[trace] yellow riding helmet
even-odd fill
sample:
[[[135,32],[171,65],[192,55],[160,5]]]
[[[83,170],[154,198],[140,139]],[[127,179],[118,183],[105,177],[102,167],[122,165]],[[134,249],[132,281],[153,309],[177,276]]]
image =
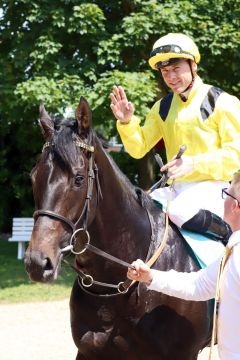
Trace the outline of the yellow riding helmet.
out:
[[[149,63],[153,70],[157,70],[162,67],[166,66],[181,59],[190,59],[199,64],[200,58],[200,54],[198,48],[192,39],[186,35],[179,33],[169,33],[156,41],[153,46],[153,49],[150,55]],[[171,59],[176,59],[172,61]]]

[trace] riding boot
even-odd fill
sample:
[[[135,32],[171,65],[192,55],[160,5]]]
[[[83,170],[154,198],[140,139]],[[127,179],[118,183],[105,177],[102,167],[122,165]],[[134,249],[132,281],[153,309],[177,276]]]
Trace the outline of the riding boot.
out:
[[[228,240],[232,233],[231,227],[221,218],[217,215],[208,210],[201,209],[201,210],[189,220],[182,225],[182,228],[188,230],[192,231],[197,232],[216,241],[220,241],[226,246]]]

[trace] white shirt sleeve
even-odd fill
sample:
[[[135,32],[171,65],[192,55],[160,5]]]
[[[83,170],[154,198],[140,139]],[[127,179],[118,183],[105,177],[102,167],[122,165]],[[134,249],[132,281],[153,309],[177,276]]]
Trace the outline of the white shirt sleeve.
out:
[[[166,271],[160,271],[152,269],[153,279],[151,283],[147,288],[149,290],[153,290],[164,293],[164,294],[188,300],[203,301],[211,299],[215,297],[218,269],[221,258],[211,264],[207,268],[194,272],[187,273],[185,272],[178,272],[174,270]]]

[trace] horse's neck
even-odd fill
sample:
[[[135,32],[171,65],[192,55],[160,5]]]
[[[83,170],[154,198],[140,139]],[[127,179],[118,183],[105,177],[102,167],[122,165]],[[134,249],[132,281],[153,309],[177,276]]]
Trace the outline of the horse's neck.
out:
[[[136,193],[134,188],[129,181],[125,176],[118,168],[110,156],[105,153],[102,149],[99,150],[96,161],[99,171],[100,186],[103,196],[100,207],[109,208],[109,210],[113,210],[113,208],[117,208],[122,214],[126,212],[128,216],[131,216],[129,209],[133,211],[141,207]]]
[[[137,258],[145,260],[149,249],[151,254],[158,248],[164,237],[165,229],[165,214],[144,193],[140,193],[142,197],[142,201],[140,201],[133,186],[131,186],[124,176],[103,151],[96,159],[99,170],[100,182],[103,194],[103,198],[98,205],[92,228],[92,237],[99,247],[116,256],[126,261],[131,262]],[[161,268],[167,270],[174,268],[179,271],[190,271],[195,263],[188,254],[184,243],[175,226],[170,225],[167,234],[168,234],[167,247],[168,251],[164,251],[161,255]]]
[[[123,251],[123,246],[128,246],[128,250],[134,254],[134,248],[138,248],[143,242],[142,249],[147,249],[151,236],[151,228],[147,212],[145,208],[140,203],[134,188],[113,162],[113,161],[102,149],[98,152],[95,160],[99,170],[99,178],[102,194],[103,196],[97,207],[96,214],[92,224],[91,228],[96,237],[106,247],[115,246],[113,242],[122,246],[120,250]]]

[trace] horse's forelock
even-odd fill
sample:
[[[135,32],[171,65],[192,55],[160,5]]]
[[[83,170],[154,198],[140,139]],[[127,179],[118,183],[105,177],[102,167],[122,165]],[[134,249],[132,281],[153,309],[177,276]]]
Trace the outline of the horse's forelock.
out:
[[[72,120],[57,120],[55,124],[54,141],[54,151],[67,167],[72,165],[76,162],[77,156],[77,149],[74,140],[77,136],[77,123],[75,119],[70,119]]]

